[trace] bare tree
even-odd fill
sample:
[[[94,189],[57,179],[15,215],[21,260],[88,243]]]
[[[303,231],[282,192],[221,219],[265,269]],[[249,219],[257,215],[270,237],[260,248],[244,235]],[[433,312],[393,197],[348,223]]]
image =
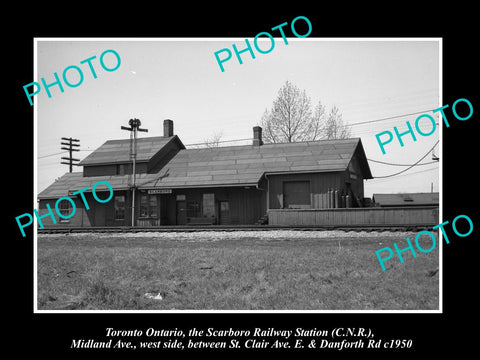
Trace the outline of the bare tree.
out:
[[[209,138],[204,140],[204,143],[205,147],[210,148],[215,148],[219,147],[219,143],[220,143],[222,136],[223,138],[223,134],[220,130],[220,132],[216,132]]]
[[[261,119],[261,125],[263,129],[263,138],[266,143],[309,141],[317,140],[321,138],[339,138],[339,136],[346,137],[350,135],[343,123],[340,112],[335,106],[325,120],[325,108],[319,100],[312,113],[311,101],[304,89],[303,91],[287,80],[278,93],[277,97],[274,101],[271,110],[266,109]]]
[[[321,104],[320,100],[316,106],[312,117],[310,123],[310,127],[308,132],[309,138],[308,140],[312,140],[310,141],[316,140],[322,136],[324,131],[324,127],[325,107]]]
[[[343,139],[351,137],[351,132],[349,128],[343,124],[342,116],[339,112],[338,108],[334,105],[329,114],[325,122],[323,130],[323,138],[330,139]]]
[[[266,110],[263,114],[261,124],[264,129],[264,138],[265,142],[291,142],[303,140],[307,134],[310,126],[309,122],[312,116],[311,111],[311,99],[307,97],[306,92],[301,90],[289,81],[287,81],[279,91],[277,97],[274,101],[271,111]]]

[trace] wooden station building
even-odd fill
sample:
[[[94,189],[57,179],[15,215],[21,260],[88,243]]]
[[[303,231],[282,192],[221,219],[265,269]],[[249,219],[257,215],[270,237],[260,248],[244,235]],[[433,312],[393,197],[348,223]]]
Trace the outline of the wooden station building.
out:
[[[372,176],[360,138],[273,144],[263,144],[261,127],[253,127],[253,140],[251,145],[233,146],[196,149],[186,149],[179,137],[174,135],[173,121],[165,119],[163,136],[137,138],[135,205],[134,226],[152,226],[202,224],[256,224],[265,219],[269,211],[277,209],[314,209],[355,208],[363,206],[364,180]],[[102,226],[132,226],[132,186],[133,182],[130,139],[107,141],[80,162],[83,172],[66,173],[38,195],[40,216],[47,211],[46,203],[53,209],[57,198],[68,196],[74,200],[76,207],[75,215],[68,219],[59,219],[55,225],[48,216],[42,219],[44,227],[61,226],[83,227]],[[92,186],[99,181],[106,181],[112,186],[114,194],[111,200],[106,203],[99,203],[93,199]],[[69,201],[61,201],[58,209],[68,215],[73,211]],[[81,197],[72,193],[86,187],[90,189],[84,193],[90,209],[86,209]],[[95,192],[101,197],[100,186]]]

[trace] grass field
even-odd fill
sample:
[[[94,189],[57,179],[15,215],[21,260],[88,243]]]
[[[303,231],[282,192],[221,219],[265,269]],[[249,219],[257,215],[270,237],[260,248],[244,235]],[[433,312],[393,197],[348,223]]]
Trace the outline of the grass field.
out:
[[[393,247],[393,242],[405,244],[405,236],[415,234],[397,233],[285,232],[232,233],[187,233],[183,234],[153,233],[134,234],[130,236],[93,234],[39,235],[37,264],[38,276],[38,309],[86,310],[191,310],[367,310],[371,309],[412,310],[434,310],[439,308],[439,275],[433,271],[438,268],[438,246],[430,253],[417,253],[417,259],[405,251],[403,265],[396,257],[386,262],[387,270],[383,273],[374,251],[387,246]],[[145,293],[161,294],[161,300],[146,298]]]

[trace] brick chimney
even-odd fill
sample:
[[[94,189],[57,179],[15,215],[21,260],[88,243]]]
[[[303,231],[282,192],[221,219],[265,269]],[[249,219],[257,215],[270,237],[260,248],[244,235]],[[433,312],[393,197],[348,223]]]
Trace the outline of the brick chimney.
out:
[[[263,145],[262,134],[262,129],[260,126],[257,126],[253,127],[253,146],[259,146]]]
[[[165,119],[163,124],[164,130],[164,137],[172,137],[174,134],[173,121],[169,119]]]

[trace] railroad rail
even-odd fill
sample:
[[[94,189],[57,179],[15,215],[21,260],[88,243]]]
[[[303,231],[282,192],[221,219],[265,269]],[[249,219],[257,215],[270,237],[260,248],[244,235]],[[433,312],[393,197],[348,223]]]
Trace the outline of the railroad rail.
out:
[[[423,225],[400,225],[396,224],[394,225],[362,226],[358,225],[344,226],[290,226],[268,225],[210,225],[166,226],[158,227],[133,227],[129,226],[109,227],[57,227],[37,229],[37,234],[85,233],[128,233],[151,232],[206,232],[204,231],[219,232],[252,231],[296,230],[297,231],[327,231],[331,230],[360,232],[361,231],[371,232],[376,231],[410,231],[417,232],[423,230],[431,230],[431,226]]]

